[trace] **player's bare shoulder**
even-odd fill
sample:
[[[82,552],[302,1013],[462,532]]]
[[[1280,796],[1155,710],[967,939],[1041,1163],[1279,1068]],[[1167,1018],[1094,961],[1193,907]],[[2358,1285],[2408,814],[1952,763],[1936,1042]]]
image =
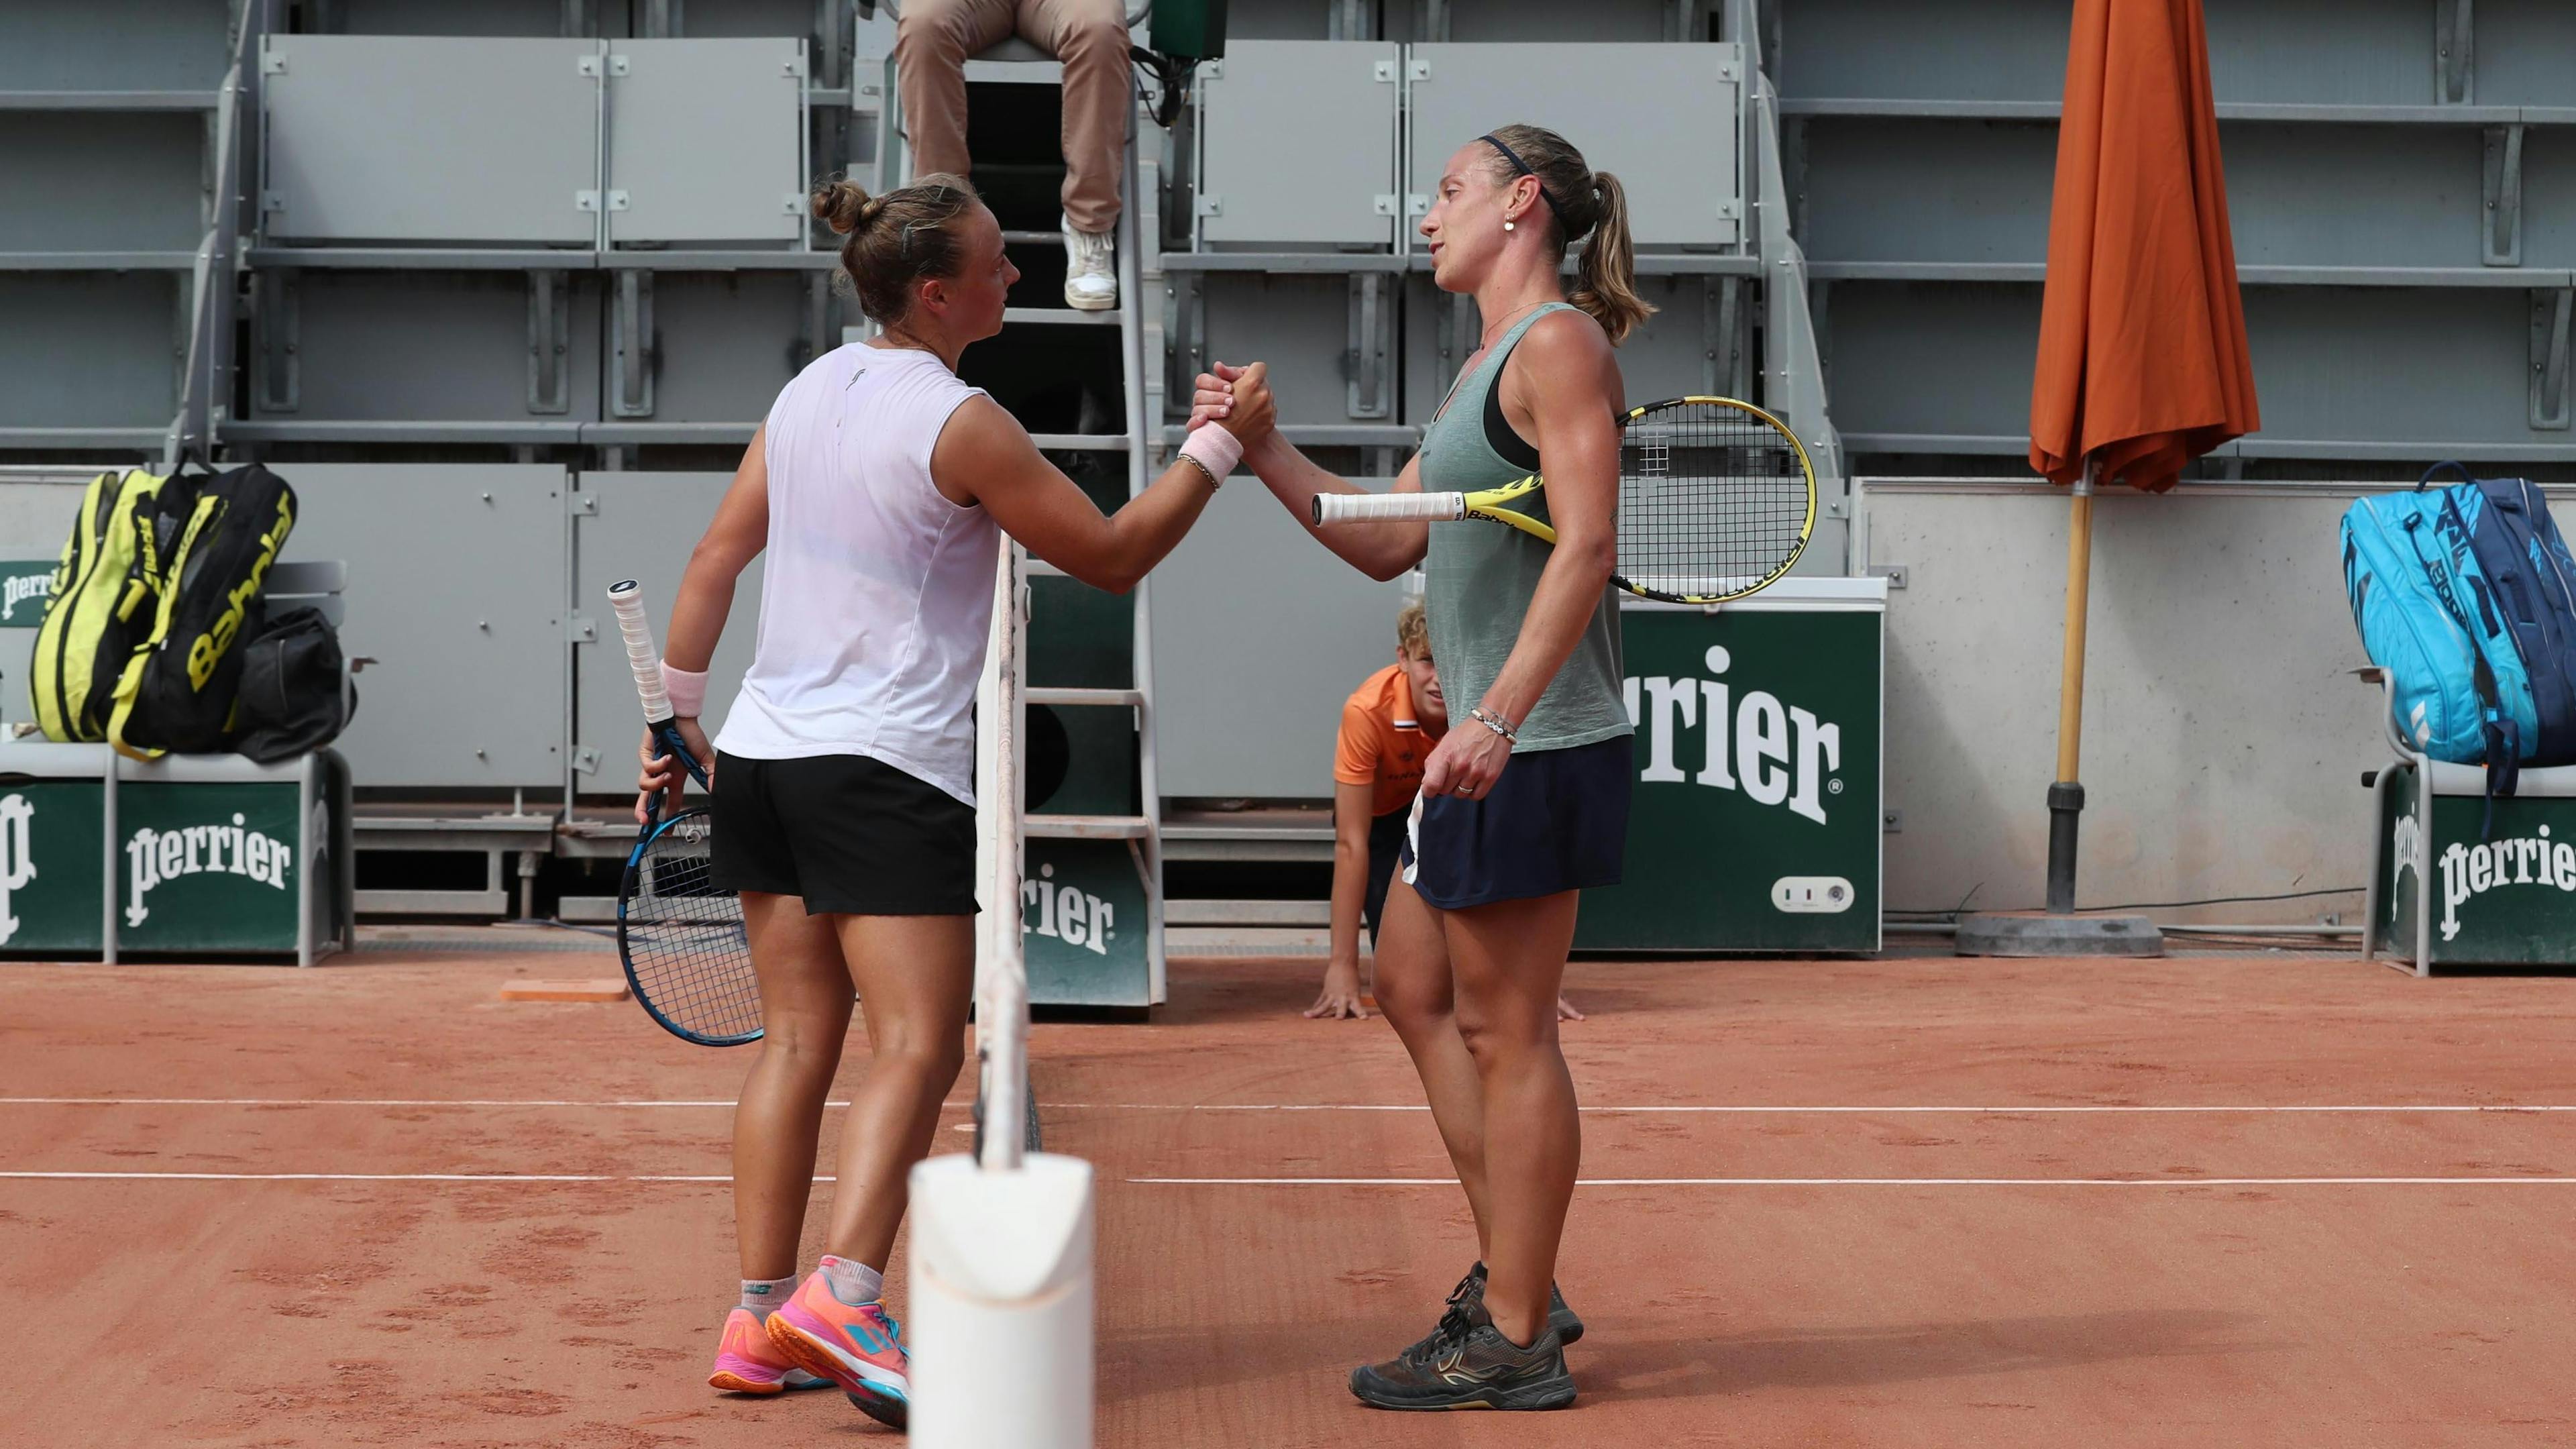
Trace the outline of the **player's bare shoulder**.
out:
[[[1514,349],[1507,368],[1507,378],[1529,389],[1524,395],[1532,400],[1565,387],[1610,385],[1615,405],[1618,400],[1619,377],[1614,348],[1600,323],[1582,310],[1567,308],[1549,312],[1534,322]]]

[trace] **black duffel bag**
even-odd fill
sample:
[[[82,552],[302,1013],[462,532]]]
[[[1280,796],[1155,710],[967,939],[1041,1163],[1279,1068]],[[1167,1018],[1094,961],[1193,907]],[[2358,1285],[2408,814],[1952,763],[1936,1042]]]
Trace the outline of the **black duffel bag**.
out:
[[[301,755],[329,743],[345,729],[355,710],[355,690],[346,686],[345,658],[336,631],[320,609],[307,606],[288,610],[267,621],[241,650],[242,660],[236,707],[236,751],[257,762],[271,763]]]

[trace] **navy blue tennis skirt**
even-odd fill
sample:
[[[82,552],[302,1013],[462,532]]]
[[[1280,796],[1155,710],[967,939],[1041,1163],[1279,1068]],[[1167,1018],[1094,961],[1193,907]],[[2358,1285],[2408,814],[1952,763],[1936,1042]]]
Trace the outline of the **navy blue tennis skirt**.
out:
[[[1401,862],[1402,874],[1426,903],[1441,909],[1456,909],[1617,884],[1621,878],[1635,764],[1632,738],[1624,735],[1586,745],[1514,755],[1485,799],[1416,796]]]

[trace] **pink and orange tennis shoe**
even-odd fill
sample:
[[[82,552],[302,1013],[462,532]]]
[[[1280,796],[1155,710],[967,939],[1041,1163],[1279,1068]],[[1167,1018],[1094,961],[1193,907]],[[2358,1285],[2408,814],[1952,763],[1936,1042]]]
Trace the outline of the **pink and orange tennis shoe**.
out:
[[[827,1379],[842,1388],[858,1408],[880,1422],[902,1429],[908,1418],[908,1354],[901,1342],[900,1326],[877,1302],[853,1307],[835,1298],[823,1273],[816,1270],[767,1320],[766,1326],[773,1352],[799,1368]]]
[[[760,1318],[747,1309],[737,1307],[728,1315],[723,1328],[715,1364],[708,1381],[712,1388],[727,1392],[765,1396],[791,1389],[821,1388],[832,1381],[799,1370],[775,1350]]]

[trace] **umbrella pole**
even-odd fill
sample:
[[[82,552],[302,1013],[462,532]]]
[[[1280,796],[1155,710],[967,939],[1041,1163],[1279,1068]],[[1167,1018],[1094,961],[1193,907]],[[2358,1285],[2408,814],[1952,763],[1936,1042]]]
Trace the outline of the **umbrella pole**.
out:
[[[2064,915],[2074,911],[2079,817],[2085,801],[2079,774],[2095,465],[2090,457],[2072,489],[2056,779],[2047,791],[2050,820],[2046,898],[2049,913]]]
[[[2078,781],[2096,464],[2089,457],[2071,497],[2064,649],[2062,662],[2057,777],[2047,790],[2050,819],[2045,913],[1991,913],[1966,916],[1960,923],[1953,944],[1960,955],[2034,957],[2161,956],[2162,934],[2145,915],[2075,915],[2078,822],[2086,794]]]

